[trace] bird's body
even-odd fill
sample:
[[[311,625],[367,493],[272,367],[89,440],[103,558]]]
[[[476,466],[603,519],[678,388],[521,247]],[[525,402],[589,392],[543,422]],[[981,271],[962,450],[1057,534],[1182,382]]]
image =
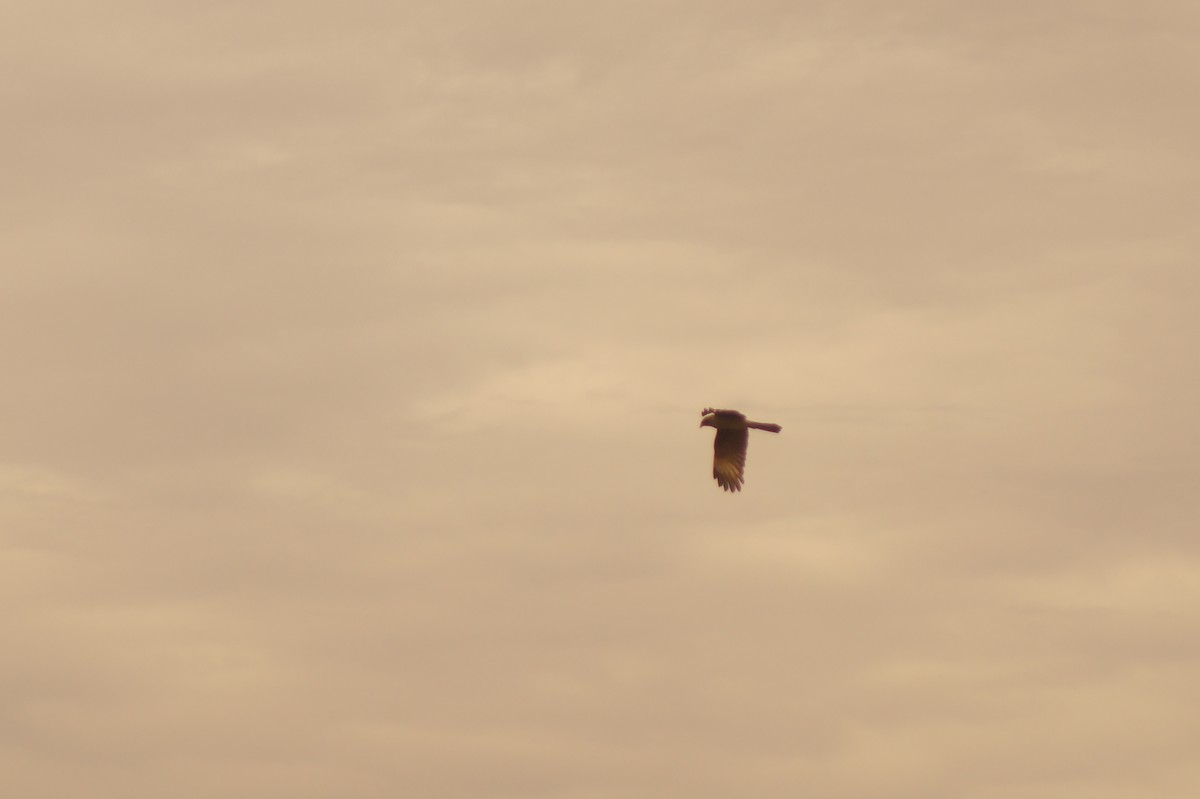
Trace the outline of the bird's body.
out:
[[[749,429],[758,429],[776,433],[780,432],[782,428],[777,424],[748,421],[743,413],[732,410],[706,408],[702,412],[701,427],[708,426],[715,428],[713,474],[714,478],[725,491],[739,491],[744,483],[744,473]]]

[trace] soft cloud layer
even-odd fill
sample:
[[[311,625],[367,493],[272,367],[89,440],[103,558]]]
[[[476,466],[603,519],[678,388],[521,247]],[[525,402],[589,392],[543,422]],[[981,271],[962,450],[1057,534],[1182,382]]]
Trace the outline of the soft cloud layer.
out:
[[[0,403],[0,620],[0,771],[14,796],[696,797],[703,796],[1190,798],[1196,793],[1199,544],[1196,322],[1197,13],[1190,4],[1067,3],[986,9],[946,3],[547,3],[391,4],[366,1],[332,6],[119,3],[27,8],[3,36],[5,290],[0,293],[0,355],[8,377]],[[700,407],[737,407],[786,429],[751,441],[745,493],[729,497],[710,481],[711,433],[697,430]]]

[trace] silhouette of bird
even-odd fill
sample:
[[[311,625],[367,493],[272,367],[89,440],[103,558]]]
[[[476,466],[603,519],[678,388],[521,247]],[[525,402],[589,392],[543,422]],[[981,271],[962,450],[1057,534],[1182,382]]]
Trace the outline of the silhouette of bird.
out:
[[[744,482],[744,473],[749,429],[757,429],[777,433],[783,428],[777,424],[748,421],[743,413],[733,410],[707,408],[702,411],[701,427],[708,426],[715,428],[713,475],[720,486],[726,491],[736,492],[740,490]]]

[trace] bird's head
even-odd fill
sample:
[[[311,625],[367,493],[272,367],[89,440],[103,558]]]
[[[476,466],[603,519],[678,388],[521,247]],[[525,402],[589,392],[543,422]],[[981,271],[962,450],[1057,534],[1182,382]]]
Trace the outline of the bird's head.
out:
[[[709,426],[716,427],[715,418],[716,418],[714,414],[710,414],[703,417],[699,427]]]

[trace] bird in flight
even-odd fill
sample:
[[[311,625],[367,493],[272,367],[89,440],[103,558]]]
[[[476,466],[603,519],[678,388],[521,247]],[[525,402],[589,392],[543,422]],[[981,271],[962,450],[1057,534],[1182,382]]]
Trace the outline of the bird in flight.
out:
[[[707,408],[702,411],[701,427],[708,426],[715,428],[713,475],[720,486],[726,491],[736,492],[740,490],[744,481],[744,474],[748,437],[748,430],[752,428],[777,433],[783,428],[777,424],[748,421],[743,413],[732,410]]]

